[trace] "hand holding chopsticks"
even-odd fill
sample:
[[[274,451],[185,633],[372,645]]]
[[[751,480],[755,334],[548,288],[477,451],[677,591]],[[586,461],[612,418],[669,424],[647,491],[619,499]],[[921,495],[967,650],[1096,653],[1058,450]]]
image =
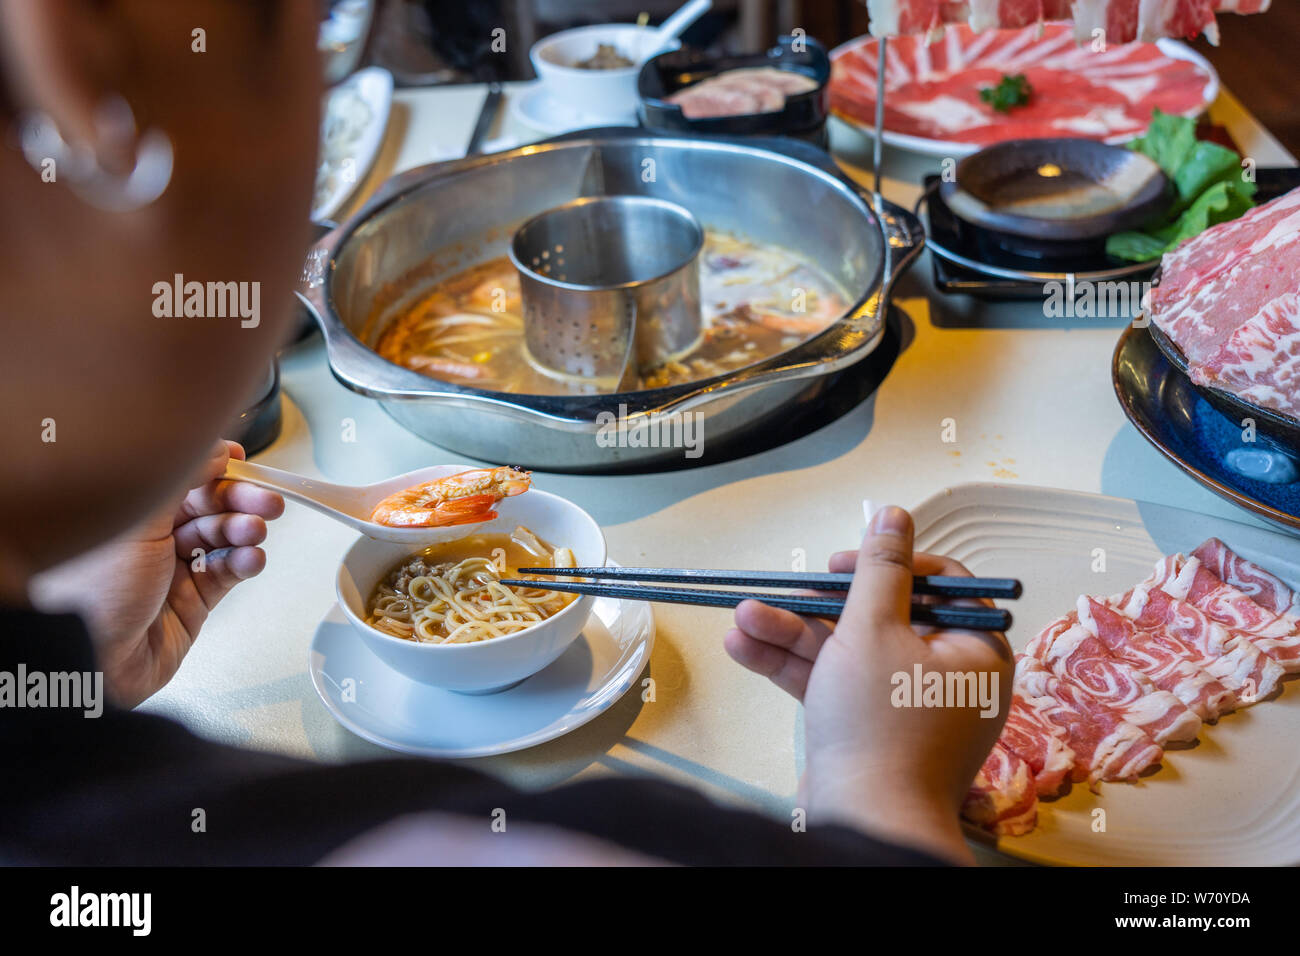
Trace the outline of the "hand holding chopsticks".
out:
[[[663,582],[692,585],[709,584],[746,588],[789,588],[847,592],[854,576],[846,573],[798,573],[685,569],[605,568],[520,568],[518,573],[590,579],[586,581],[547,582],[551,590],[605,597],[732,608],[749,598],[796,614],[836,618],[843,612],[843,596],[773,594],[747,590],[723,590],[689,587],[650,587],[642,584],[608,583],[603,582]],[[943,628],[1005,632],[1011,625],[1011,613],[998,608],[912,603],[911,622]],[[913,595],[953,598],[1017,598],[1023,593],[1020,581],[1013,579],[931,576],[917,576],[913,582]],[[540,581],[502,580],[507,585],[538,587]]]

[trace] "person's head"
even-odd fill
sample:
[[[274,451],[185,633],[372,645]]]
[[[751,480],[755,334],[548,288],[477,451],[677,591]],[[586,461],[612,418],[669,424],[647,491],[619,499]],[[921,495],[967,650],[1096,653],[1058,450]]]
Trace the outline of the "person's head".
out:
[[[0,564],[10,581],[100,543],[136,520],[185,479],[252,393],[289,326],[293,285],[306,247],[319,120],[320,82],[315,40],[320,7],[304,0],[0,0],[0,372],[5,402],[0,425]],[[45,113],[68,143],[94,150],[101,166],[113,171],[131,167],[137,143],[122,142],[103,121],[104,109],[121,98],[129,106],[139,132],[161,131],[171,142],[174,160],[170,184],[152,204],[129,212],[105,212],[85,200],[57,165],[34,168],[18,147],[18,125],[25,116]],[[179,275],[188,283],[258,283],[257,326],[239,316],[158,316],[159,284],[173,285]]]

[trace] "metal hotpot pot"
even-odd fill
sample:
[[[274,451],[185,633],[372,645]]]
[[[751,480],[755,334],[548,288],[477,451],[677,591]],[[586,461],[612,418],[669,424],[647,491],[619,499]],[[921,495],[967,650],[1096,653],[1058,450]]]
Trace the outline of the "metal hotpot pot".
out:
[[[866,357],[881,342],[890,285],[924,248],[923,228],[913,215],[860,189],[817,148],[790,140],[675,138],[628,129],[591,131],[506,152],[412,169],[388,182],[362,212],[323,237],[311,251],[298,292],[321,326],[332,372],[348,388],[377,400],[398,423],[435,444],[475,458],[551,470],[592,471],[681,460],[682,449],[603,440],[612,413],[629,426],[667,414],[698,413],[698,434],[717,442],[770,422],[836,373]],[[515,228],[529,218],[581,196],[631,194],[662,198],[689,209],[704,226],[791,249],[833,276],[853,302],[845,315],[822,333],[783,353],[723,375],[671,387],[600,395],[535,395],[495,392],[442,382],[388,362],[370,349],[390,317],[434,282],[506,252]]]

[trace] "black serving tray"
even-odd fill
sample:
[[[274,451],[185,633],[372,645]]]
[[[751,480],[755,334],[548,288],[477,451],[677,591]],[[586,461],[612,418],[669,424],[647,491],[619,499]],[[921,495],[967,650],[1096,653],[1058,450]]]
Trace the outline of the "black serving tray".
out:
[[[713,57],[695,51],[677,50],[654,57],[643,66],[638,78],[641,124],[650,130],[677,133],[698,133],[735,136],[787,136],[804,140],[824,149],[828,146],[826,123],[829,113],[829,94],[830,62],[825,47],[810,37],[782,36],[771,50],[753,54]],[[783,110],[762,113],[702,119],[688,119],[678,105],[666,102],[666,98],[681,89],[728,70],[769,67],[802,73],[818,82],[817,88],[787,98]]]

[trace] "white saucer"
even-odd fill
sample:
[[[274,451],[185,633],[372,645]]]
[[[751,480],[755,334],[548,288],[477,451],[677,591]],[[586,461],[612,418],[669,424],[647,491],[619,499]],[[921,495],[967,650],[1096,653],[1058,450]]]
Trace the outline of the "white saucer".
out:
[[[512,115],[519,121],[532,128],[550,135],[558,135],[576,130],[599,127],[616,126],[637,126],[637,120],[634,113],[616,116],[602,116],[585,113],[550,97],[541,84],[537,84],[514,92],[509,96],[509,104]]]
[[[587,723],[620,699],[632,686],[650,659],[654,641],[653,615],[649,603],[597,598],[584,631],[563,655],[545,669],[504,692],[480,696],[465,695],[415,682],[390,669],[366,648],[337,605],[333,606],[316,630],[309,652],[309,671],[315,689],[328,710],[346,729],[376,744],[400,752],[440,758],[465,758],[513,752],[548,741]],[[352,700],[345,701],[344,680],[350,683]]]

